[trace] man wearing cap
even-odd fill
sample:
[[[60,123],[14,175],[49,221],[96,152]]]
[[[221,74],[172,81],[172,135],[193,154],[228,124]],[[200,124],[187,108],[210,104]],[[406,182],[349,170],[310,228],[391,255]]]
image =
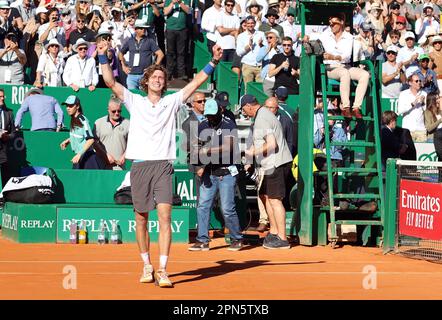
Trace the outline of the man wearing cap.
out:
[[[248,163],[251,163],[251,159],[255,158],[258,166],[260,180],[258,193],[266,209],[269,218],[270,226],[270,231],[264,240],[263,247],[269,249],[289,249],[290,245],[286,236],[286,212],[282,201],[286,194],[286,180],[290,173],[291,163],[293,159],[283,134],[281,124],[273,113],[267,108],[262,108],[253,95],[245,94],[240,100],[242,111],[246,116],[255,118],[253,130],[253,144],[245,153]]]
[[[402,64],[406,75],[415,72],[418,68],[418,63],[417,59],[419,55],[425,53],[421,47],[415,47],[415,36],[413,32],[407,31],[404,36],[407,45],[398,50],[397,62]]]
[[[267,18],[267,22],[263,22],[259,28],[258,30],[264,32],[266,32],[272,29],[273,29],[277,30],[280,35],[281,35],[285,34],[283,28],[275,22],[279,19],[279,17],[278,13],[273,9],[269,9],[266,15],[264,16]]]
[[[23,67],[26,63],[27,59],[25,54],[23,50],[19,48],[18,41],[17,37],[15,33],[8,33],[4,39],[4,43],[5,47],[2,49],[0,49],[0,84],[24,84],[24,76]]]
[[[217,15],[215,26],[219,36],[216,43],[222,47],[223,51],[223,56],[222,61],[226,61],[230,62],[233,61],[234,56],[236,49],[236,38],[240,24],[239,17],[235,14],[232,13],[235,5],[235,0],[225,0],[224,5],[224,11],[223,11]]]
[[[247,89],[247,83],[253,81],[262,82],[261,74],[261,63],[257,63],[257,54],[260,49],[264,44],[265,40],[265,35],[263,32],[255,30],[256,23],[253,16],[248,16],[246,19],[246,31],[240,33],[237,39],[237,43],[236,52],[239,57],[241,57],[242,67],[242,74],[244,85]]]
[[[108,42],[102,40],[97,45],[98,58],[101,65],[104,79],[107,85],[117,97],[121,99],[131,115],[131,124],[129,129],[128,144],[125,158],[134,160],[131,169],[132,198],[134,205],[136,228],[136,237],[141,257],[144,263],[143,272],[140,282],[146,283],[156,281],[160,288],[173,287],[166,270],[171,242],[172,179],[173,169],[172,163],[176,156],[176,115],[182,105],[209,77],[214,71],[222,55],[222,49],[216,44],[213,48],[213,59],[183,88],[177,92],[163,97],[167,89],[167,70],[160,65],[152,65],[147,68],[141,81],[142,88],[147,93],[146,97],[132,93],[114,79],[106,54],[109,47]],[[154,273],[149,254],[149,238],[147,230],[148,213],[157,207],[159,226],[159,269]]]
[[[300,58],[294,55],[293,47],[293,43],[292,39],[288,37],[284,37],[282,40],[282,45],[283,51],[280,53],[274,55],[270,61],[269,65],[268,76],[271,77],[275,76],[275,81],[274,88],[281,86],[285,86],[287,89],[289,94],[294,95],[299,94],[299,86],[298,81],[300,73]]]
[[[226,117],[232,121],[236,126],[236,120],[235,116],[232,111],[226,108],[231,105],[229,100],[229,96],[228,92],[224,91],[222,91],[217,93],[215,97],[215,101],[216,101],[221,110],[222,115]]]
[[[438,87],[442,89],[442,37],[438,36],[435,36],[431,42],[432,47],[433,45],[433,50],[429,55],[433,64],[433,70],[436,72],[437,76]]]
[[[62,128],[64,115],[57,100],[51,96],[45,95],[41,89],[34,87],[29,90],[26,94],[26,96],[17,112],[15,122],[15,126],[17,129],[21,127],[23,115],[29,111],[32,122],[31,131],[58,131]],[[55,113],[57,116],[57,121],[53,118]]]
[[[154,23],[155,17],[160,17],[161,15],[160,10],[155,0],[144,0],[132,5],[130,8],[130,10],[138,11],[138,19],[143,20],[149,26],[147,29],[147,36],[155,40],[155,32]]]
[[[302,30],[300,30],[300,26],[295,24],[295,19],[296,13],[295,8],[294,8],[290,6],[287,11],[287,19],[280,24],[280,25],[283,29],[284,33],[279,35],[289,37],[293,40],[296,41],[298,37],[298,33]]]
[[[396,28],[389,31],[387,36],[383,45],[385,48],[391,45],[395,45],[399,48],[400,48],[406,45],[405,36],[406,32],[405,25],[406,21],[404,17],[400,16],[398,16],[396,22]]]
[[[421,79],[422,90],[428,94],[434,92],[438,92],[439,90],[438,84],[437,81],[437,75],[433,70],[429,68],[430,58],[431,57],[427,54],[422,54],[418,57],[419,63],[419,68],[416,72],[416,73],[419,77],[420,81]]]
[[[433,13],[432,12],[434,18],[438,19],[440,16],[440,11],[439,6],[435,3],[433,6],[432,0],[423,0],[416,4],[414,10],[415,8],[416,19],[422,18],[420,17],[423,15],[425,15],[424,11],[424,7],[425,7],[431,4],[432,5]]]
[[[423,6],[423,12],[422,16],[418,19],[416,20],[415,27],[415,32],[417,36],[419,44],[421,42],[421,38],[426,36],[430,29],[435,30],[437,34],[439,31],[440,25],[433,15],[433,4],[431,3],[425,3]]]
[[[143,76],[144,70],[148,67],[153,64],[153,56],[155,56],[155,64],[160,65],[163,58],[164,58],[164,54],[153,39],[146,37],[146,30],[149,26],[142,20],[137,20],[134,27],[135,29],[135,37],[129,38],[123,45],[119,53],[119,58],[121,62],[123,70],[127,75],[126,85],[128,89],[140,89],[140,80]],[[129,51],[129,62],[126,63],[124,56]]]
[[[416,18],[416,12],[412,5],[404,0],[397,0],[390,3],[390,6],[395,7],[395,5],[399,5],[399,13],[400,15],[405,17],[407,21],[407,25],[406,26],[407,30],[412,29],[412,25],[411,24],[415,22]]]
[[[72,47],[80,38],[88,42],[94,42],[95,40],[96,33],[88,28],[87,29],[86,22],[86,16],[83,14],[79,13],[76,17],[76,23],[77,27],[76,30],[72,31],[70,34],[68,43],[69,45],[69,51],[71,51]]]
[[[386,49],[386,53],[387,61],[382,64],[382,98],[398,98],[401,90],[402,82],[405,81],[405,76],[402,69],[402,63],[398,63],[396,60],[398,52],[397,46],[391,45]]]
[[[229,230],[231,243],[228,250],[237,251],[242,248],[242,236],[235,204],[236,181],[238,174],[238,170],[237,166],[240,162],[240,157],[236,125],[229,119],[224,117],[215,100],[211,99],[206,102],[204,109],[204,114],[207,119],[200,123],[198,129],[198,138],[200,146],[198,156],[198,164],[205,169],[196,173],[201,177],[201,183],[198,200],[197,211],[198,233],[195,244],[188,248],[191,251],[205,251],[209,250],[209,229],[210,215],[213,204],[216,197],[219,193],[221,204],[221,210],[225,221],[225,225]]]
[[[374,54],[374,40],[373,33],[374,29],[371,23],[363,22],[359,29],[359,33],[354,39],[354,55],[353,57],[354,61],[359,61],[367,59],[371,59]]]
[[[67,86],[70,86],[74,91],[78,91],[80,87],[81,88],[87,88],[91,91],[95,90],[97,84],[99,80],[97,71],[96,66],[95,59],[87,56],[87,51],[89,47],[89,43],[84,40],[80,37],[72,49],[78,53],[68,58],[64,70],[63,76],[63,80]]]

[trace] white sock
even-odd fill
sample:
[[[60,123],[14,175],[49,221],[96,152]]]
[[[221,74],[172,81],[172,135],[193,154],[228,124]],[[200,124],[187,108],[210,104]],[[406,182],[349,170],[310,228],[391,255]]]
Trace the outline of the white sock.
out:
[[[140,254],[142,259],[145,265],[146,264],[148,265],[151,264],[149,256],[149,254],[147,251],[146,253],[142,253]]]
[[[159,269],[164,270],[166,269],[168,258],[168,256],[162,255],[160,255],[160,262],[159,267],[160,265]]]

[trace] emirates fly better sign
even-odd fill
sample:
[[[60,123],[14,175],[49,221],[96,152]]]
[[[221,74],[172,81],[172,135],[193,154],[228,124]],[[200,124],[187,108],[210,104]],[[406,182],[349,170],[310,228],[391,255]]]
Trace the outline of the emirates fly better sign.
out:
[[[433,183],[405,180],[401,180],[400,184],[399,205],[399,230],[400,234],[431,240],[442,240],[442,183]]]

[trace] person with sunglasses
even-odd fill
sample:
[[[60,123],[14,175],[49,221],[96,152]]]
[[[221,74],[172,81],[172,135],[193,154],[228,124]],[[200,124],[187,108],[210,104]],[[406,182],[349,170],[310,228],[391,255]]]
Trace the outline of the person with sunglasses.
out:
[[[416,72],[421,80],[422,86],[422,90],[428,94],[432,92],[439,92],[439,89],[437,81],[437,73],[430,68],[430,62],[431,60],[429,55],[425,53],[426,54],[421,54],[418,58],[419,64],[419,68]]]
[[[405,76],[402,70],[402,63],[397,63],[396,59],[398,51],[397,47],[391,44],[386,50],[386,55],[387,61],[382,64],[382,98],[398,98],[402,86],[402,82],[405,82]]]
[[[226,0],[224,3],[224,9],[217,16],[215,24],[215,27],[219,36],[218,37],[217,44],[220,45],[223,50],[223,54],[222,61],[232,62],[233,60],[236,49],[236,37],[240,23],[239,17],[235,14],[233,14],[233,10],[235,5],[235,0]]]
[[[89,29],[86,25],[86,17],[84,14],[78,13],[76,19],[76,30],[72,31],[70,34],[68,42],[68,51],[71,52],[72,50],[72,46],[80,39],[82,39],[88,42],[94,42],[95,40],[96,33]]]
[[[433,15],[433,3],[427,3],[423,5],[423,14],[420,18],[416,20],[415,27],[415,32],[417,36],[418,42],[419,43],[426,41],[426,36],[430,33],[430,29],[435,35],[439,32],[440,24]]]
[[[345,24],[345,14],[339,13],[328,16],[329,27],[319,36],[319,40],[322,42],[325,52],[323,56],[328,78],[340,81],[340,94],[342,105],[341,114],[345,117],[349,117],[362,118],[361,108],[368,85],[370,76],[368,72],[361,68],[352,66],[352,54],[354,42],[353,36],[344,30]],[[350,103],[351,79],[358,82],[356,89],[353,108],[350,107]]]
[[[264,46],[259,49],[256,60],[262,64],[261,75],[262,80],[263,78],[263,90],[266,95],[270,97],[273,95],[273,89],[275,85],[275,76],[269,76],[268,73],[271,60],[276,54],[283,52],[283,48],[281,45],[281,41],[280,36],[278,31],[274,29],[265,32],[267,42]]]
[[[94,125],[93,132],[97,140],[96,142],[97,152],[99,148],[101,154],[103,154],[102,158],[106,159],[106,168],[114,170],[126,170],[125,163],[126,161],[125,156],[129,131],[130,121],[122,116],[122,101],[116,97],[112,95],[108,103],[108,115],[107,115],[96,120]]]
[[[101,40],[97,45],[99,62],[103,73],[103,77],[107,85],[117,97],[123,101],[131,116],[126,157],[133,160],[130,177],[131,183],[136,225],[136,237],[141,258],[143,262],[143,272],[139,282],[144,283],[155,282],[161,288],[172,288],[173,284],[168,275],[166,268],[168,263],[171,239],[172,183],[173,168],[172,164],[176,157],[176,115],[182,105],[209,77],[214,71],[222,56],[222,49],[216,45],[212,49],[213,58],[186,86],[177,92],[163,97],[167,89],[168,72],[162,65],[151,65],[146,69],[140,82],[142,88],[148,96],[133,93],[115,80],[106,55],[109,45],[107,41]],[[157,208],[159,224],[159,267],[155,272],[150,260],[149,247],[150,243],[147,228],[149,212]]]
[[[36,74],[36,79],[34,83],[35,86],[40,88],[44,86],[57,87],[63,86],[62,77],[63,72],[65,64],[65,60],[63,59],[62,46],[58,42],[56,38],[52,38],[45,47],[46,52],[41,54],[38,64]]]
[[[53,8],[48,11],[49,21],[45,24],[41,25],[38,30],[39,41],[45,45],[52,39],[56,39],[64,48],[66,45],[66,40],[64,28],[59,25],[59,13],[57,8]]]
[[[417,73],[412,73],[408,78],[409,89],[401,91],[398,101],[398,116],[402,116],[402,128],[409,129],[413,142],[426,142],[427,138],[427,133],[424,121],[424,112],[426,109],[426,101],[427,93],[422,88],[422,82]]]
[[[104,169],[104,165],[101,159],[97,155],[94,149],[95,139],[89,123],[88,119],[84,116],[80,100],[77,96],[71,95],[61,104],[67,107],[66,108],[67,112],[71,119],[70,124],[70,131],[69,138],[60,143],[61,150],[66,150],[67,146],[71,144],[71,148],[75,155],[71,160],[72,164],[72,169]]]
[[[95,60],[93,57],[88,57],[87,52],[90,44],[81,38],[80,37],[72,49],[78,53],[69,57],[66,63],[63,75],[63,80],[66,85],[71,87],[74,91],[78,91],[81,88],[88,88],[89,91],[94,91],[99,81]]]
[[[155,32],[154,23],[155,17],[157,18],[161,16],[160,8],[158,6],[155,0],[144,0],[132,5],[130,8],[131,10],[138,11],[138,17],[136,18],[146,21],[146,24],[150,26],[147,31],[148,37],[155,39]]]

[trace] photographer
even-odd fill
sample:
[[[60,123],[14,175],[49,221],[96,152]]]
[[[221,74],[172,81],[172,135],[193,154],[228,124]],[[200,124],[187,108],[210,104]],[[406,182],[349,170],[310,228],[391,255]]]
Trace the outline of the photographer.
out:
[[[18,45],[18,41],[17,37],[15,33],[8,33],[5,38],[4,42],[5,46],[4,49],[0,49],[0,84],[24,84],[24,76],[23,67],[26,62],[26,56],[23,50],[19,49]]]
[[[56,39],[64,48],[66,45],[66,40],[64,28],[59,26],[59,16],[58,9],[52,8],[47,13],[49,17],[49,22],[42,25],[38,28],[39,41],[45,45],[52,39]]]
[[[3,40],[8,33],[13,32],[17,35],[19,41],[23,35],[21,31],[24,28],[22,19],[16,8],[11,8],[9,5],[7,0],[0,0],[0,47],[3,47]]]

